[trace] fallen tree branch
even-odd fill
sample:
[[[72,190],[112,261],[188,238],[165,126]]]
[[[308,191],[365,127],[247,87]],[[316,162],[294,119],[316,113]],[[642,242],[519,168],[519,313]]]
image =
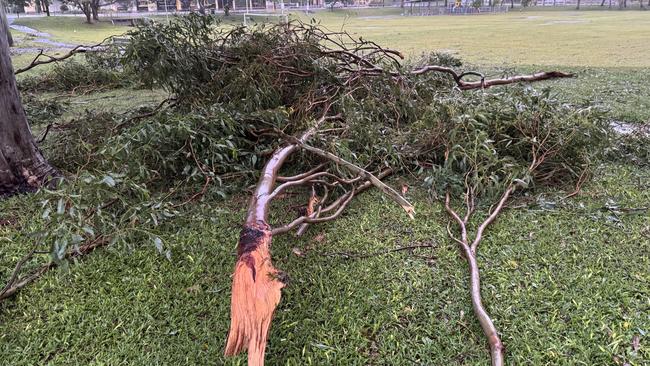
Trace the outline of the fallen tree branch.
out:
[[[16,291],[14,289],[12,293],[8,293],[16,281],[21,270],[25,263],[31,259],[36,252],[36,244],[31,251],[22,258],[17,263],[15,267],[6,284],[2,290],[0,290],[0,301],[5,297],[5,294],[8,294],[7,297],[12,295],[11,294]]]
[[[248,213],[238,243],[238,256],[233,276],[231,306],[231,324],[224,354],[229,357],[248,349],[248,366],[259,366],[264,364],[264,356],[268,334],[272,317],[281,297],[281,290],[285,285],[279,278],[280,272],[272,266],[270,248],[273,234],[267,222],[269,207],[272,199],[271,195],[279,170],[288,157],[298,149],[299,143],[303,143],[309,139],[325,121],[340,117],[338,116],[327,116],[329,105],[324,111],[322,116],[293,143],[277,149],[266,163],[254,192],[249,203]]]
[[[364,179],[366,179],[388,196],[399,204],[405,211],[410,218],[414,219],[415,211],[413,205],[408,202],[405,198],[392,188],[384,183],[378,178],[366,170],[350,162],[331,153],[303,143],[299,143],[300,147],[317,155],[344,166]]]
[[[177,100],[173,97],[168,97],[160,102],[154,109],[148,112],[138,115],[131,117],[112,128],[113,131],[119,131],[121,130],[133,122],[137,121],[141,119],[152,117],[162,110],[165,104],[170,103],[169,107],[172,107],[176,104],[171,102]]]
[[[82,53],[91,52],[104,45],[105,42],[114,36],[110,36],[101,41],[101,42],[94,45],[87,46],[85,45],[77,45],[67,53],[62,56],[57,57],[45,54],[43,49],[39,50],[39,52],[36,57],[32,60],[30,64],[22,68],[17,69],[14,73],[16,75],[30,70],[35,67],[46,64],[62,61],[71,57],[77,54]]]
[[[484,75],[472,71],[460,73],[460,74],[451,68],[447,67],[433,65],[430,65],[411,71],[411,75],[421,75],[430,72],[437,72],[446,73],[452,76],[459,89],[463,90],[467,90],[483,88],[483,89],[499,85],[504,85],[522,82],[532,82],[558,78],[566,78],[573,77],[573,74],[558,71],[540,72],[527,75],[519,75],[510,77],[485,80]],[[482,79],[478,81],[464,81],[463,78],[470,75],[478,76]]]
[[[299,236],[305,232],[308,224],[319,222],[325,222],[323,221],[316,221],[319,215],[341,207],[346,200],[350,198],[351,192],[348,192],[326,207],[322,207],[317,211],[309,215],[299,217],[290,223],[272,230],[273,235],[285,233],[290,231],[297,226],[302,225],[296,235]],[[355,188],[354,195],[356,195],[374,186],[371,181],[367,180],[362,184]],[[382,179],[391,174],[393,170],[391,169],[385,169],[377,175],[377,179]]]
[[[40,267],[28,275],[20,279],[17,278],[18,272],[25,262],[31,258],[35,252],[33,249],[32,252],[23,258],[17,265],[10,279],[10,280],[0,293],[0,302],[12,296],[24,287],[41,277],[45,273],[58,265],[54,262],[50,262]],[[99,247],[107,245],[110,241],[100,235],[88,243],[79,247],[78,250],[72,250],[68,251],[65,258],[68,259],[84,256]]]
[[[488,340],[492,362],[492,366],[502,366],[504,359],[504,347],[501,341],[496,328],[482,303],[480,289],[480,273],[475,252],[470,245],[466,234],[463,234],[463,238],[459,240],[453,236],[448,228],[449,236],[453,239],[460,245],[463,254],[470,268],[470,287],[471,301],[474,313],[478,319],[484,333]],[[466,221],[460,219],[460,216],[450,207],[450,195],[447,191],[445,198],[445,210],[455,219],[463,233],[467,233]],[[485,220],[480,226],[484,229],[491,223],[501,210],[505,201],[502,199],[494,210],[492,215]],[[477,235],[475,242],[477,246],[480,241],[480,236]]]

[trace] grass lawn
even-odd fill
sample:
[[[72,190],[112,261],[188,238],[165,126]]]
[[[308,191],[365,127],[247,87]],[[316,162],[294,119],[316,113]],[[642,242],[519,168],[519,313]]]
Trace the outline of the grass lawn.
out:
[[[340,220],[310,228],[306,237],[278,236],[274,241],[274,264],[291,278],[272,326],[266,364],[272,365],[489,365],[487,345],[469,302],[467,269],[456,245],[447,238],[444,210],[414,180],[408,195],[419,213],[412,222],[394,204],[372,190],[359,196]],[[650,168],[609,161],[596,168],[595,177],[576,198],[560,201],[561,193],[539,192],[525,208],[506,210],[488,232],[479,252],[484,302],[503,338],[509,365],[650,365],[650,217],[648,212],[613,209],[647,207],[650,201]],[[224,359],[222,355],[229,322],[230,286],[236,244],[248,197],[239,195],[225,200],[207,196],[202,203],[187,206],[193,220],[173,219],[157,233],[173,253],[169,261],[148,242],[130,244],[129,248],[116,246],[96,252],[66,268],[56,269],[0,306],[0,365],[244,365],[245,358]],[[344,29],[413,54],[432,49],[455,50],[473,66],[493,74],[514,66],[523,71],[550,66],[576,71],[577,78],[541,84],[554,86],[564,99],[596,101],[610,110],[609,118],[635,122],[650,121],[650,45],[645,38],[650,12],[542,11],[468,17],[400,17],[393,9],[360,12],[316,13],[329,28]],[[38,193],[0,201],[0,283],[4,283],[15,264],[33,244],[30,234],[43,228]],[[84,118],[85,110],[111,110],[120,114],[164,99],[163,93],[140,90],[111,90],[90,94],[59,97],[70,104],[58,123]],[[90,43],[124,30],[107,24],[86,26],[81,18],[20,19],[20,23],[50,33],[59,41]],[[340,253],[376,253],[393,247],[430,243],[431,248],[354,258]],[[34,267],[47,259],[46,254],[28,264]],[[60,98],[46,92],[41,98]],[[306,256],[294,255],[296,247]]]
[[[443,365],[488,365],[486,345],[467,298],[467,273],[456,246],[445,237],[446,219],[439,204],[432,204],[417,187],[410,196],[418,209],[417,220],[411,221],[376,192],[362,195],[341,220],[316,228],[305,238],[280,237],[274,243],[274,262],[291,277],[272,328],[268,358],[269,365]],[[553,207],[548,205],[508,211],[489,232],[481,251],[484,301],[504,337],[510,363],[532,365],[613,365],[618,360],[644,366],[650,358],[647,333],[650,329],[649,309],[650,222],[645,215],[617,215],[602,209],[611,200],[622,207],[637,207],[650,201],[648,173],[611,165],[603,168],[594,182],[585,187],[583,197]],[[169,230],[158,233],[172,248],[172,262],[159,255],[150,243],[133,243],[135,250],[114,248],[99,252],[66,270],[54,271],[0,307],[0,348],[3,365],[109,365],[242,364],[243,359],[226,360],[221,357],[228,325],[230,276],[245,199],[237,198],[225,203],[206,203],[194,209],[192,222],[172,222]],[[16,212],[13,225],[0,228],[4,248],[0,257],[2,265],[13,263],[29,244],[28,233],[38,227],[38,209],[30,215],[19,207],[38,207],[36,198],[20,197],[2,203],[3,212]],[[332,253],[375,252],[394,247],[430,243],[433,248],[375,256],[367,259],[349,259]],[[640,350],[633,350],[633,337],[641,337]],[[291,252],[295,246],[307,254],[299,258]],[[557,197],[547,195],[546,201],[557,201]]]
[[[515,11],[499,15],[463,16],[401,16],[399,9],[370,11],[317,12],[315,17],[332,30],[343,28],[355,34],[412,55],[416,55],[427,50],[447,50],[472,63],[509,66],[522,65],[593,67],[650,67],[650,44],[647,40],[647,31],[650,20],[650,13],[641,11],[616,12],[612,11],[589,12],[567,11],[560,12],[540,11]]]
[[[365,9],[352,11],[339,10],[335,12],[321,11],[311,15],[293,14],[305,21],[314,17],[329,29],[344,29],[354,34],[402,51],[412,57],[434,50],[454,53],[466,62],[466,68],[481,70],[492,76],[518,72],[531,72],[543,69],[559,69],[576,73],[577,79],[556,81],[549,84],[559,85],[565,96],[575,102],[590,101],[611,110],[613,118],[629,122],[642,122],[650,120],[650,60],[650,44],[647,40],[647,28],[650,23],[650,12],[632,11],[514,11],[503,15],[411,17],[400,16],[400,9]],[[13,22],[46,32],[59,42],[90,44],[98,42],[110,35],[124,34],[129,27],[115,26],[106,21],[91,25],[85,24],[83,17],[20,18]],[[33,52],[13,56],[16,66],[25,66],[34,57]],[[18,38],[18,47],[34,47],[33,42],[21,32],[14,32]]]
[[[51,35],[53,40],[66,43],[75,44],[91,44],[96,43],[110,36],[117,35],[127,32],[130,27],[122,26],[115,26],[108,20],[102,21],[92,24],[85,23],[85,17],[81,16],[56,16],[45,18],[27,18],[15,19],[13,24],[22,25]]]

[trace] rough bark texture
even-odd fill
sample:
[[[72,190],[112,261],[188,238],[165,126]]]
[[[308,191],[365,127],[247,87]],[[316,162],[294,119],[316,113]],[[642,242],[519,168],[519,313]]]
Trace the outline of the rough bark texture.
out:
[[[9,25],[6,16],[4,12],[4,8],[0,7],[0,18],[0,24],[0,28],[3,28],[3,30],[0,30],[0,32],[4,31],[5,34],[8,42],[8,46],[11,47],[14,45],[13,38],[10,32]]]
[[[17,88],[9,52],[6,18],[3,11],[0,6],[0,62],[0,196],[5,196],[18,192],[31,191],[50,177],[55,176],[55,171],[46,161],[39,150],[28,126],[26,117]]]

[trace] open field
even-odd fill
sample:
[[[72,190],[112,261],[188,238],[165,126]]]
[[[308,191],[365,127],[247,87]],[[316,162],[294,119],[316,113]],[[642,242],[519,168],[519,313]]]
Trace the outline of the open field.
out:
[[[340,220],[310,229],[303,239],[285,235],[274,240],[274,263],[291,277],[272,326],[267,358],[268,365],[488,365],[486,344],[469,303],[467,269],[455,245],[446,236],[447,219],[440,205],[434,205],[419,181],[411,181],[408,197],[417,206],[417,220],[409,221],[397,207],[373,190],[360,196]],[[561,200],[567,192],[538,192],[517,202],[525,207],[506,211],[489,231],[480,251],[484,301],[503,336],[511,365],[650,365],[650,191],[650,167],[609,160],[594,169],[594,178],[575,199]],[[53,271],[0,307],[0,365],[244,365],[245,358],[224,359],[222,355],[229,321],[231,271],[235,260],[235,247],[247,198],[239,195],[222,201],[215,195],[187,208],[193,220],[172,219],[156,233],[171,250],[171,261],[159,254],[150,242],[132,243],[101,250],[68,267]],[[466,60],[469,67],[495,74],[555,68],[577,72],[577,78],[539,84],[535,87],[551,86],[570,102],[594,102],[610,110],[607,118],[636,123],[650,121],[650,43],[648,39],[650,12],[532,11],[473,17],[400,17],[395,9],[315,14],[329,29],[344,29],[414,56],[433,49],[450,51]],[[40,193],[0,201],[0,282],[4,282],[14,264],[33,245],[30,233],[43,229]],[[50,92],[38,95],[39,99],[66,101],[66,111],[56,122],[63,124],[84,118],[87,109],[125,113],[144,105],[154,106],[166,96],[160,91],[119,89],[57,96]],[[47,19],[20,19],[15,22],[49,33],[59,42],[92,43],[128,29],[105,24],[86,26],[81,18],[64,17]],[[428,243],[432,247],[381,254],[385,249]],[[19,47],[33,46],[29,38],[19,34]],[[28,54],[13,57],[17,64],[28,62]],[[306,256],[297,257],[295,247]],[[369,258],[354,257],[369,252]],[[38,135],[44,126],[35,126]]]
[[[399,50],[414,58],[424,52],[439,51],[452,53],[465,61],[467,68],[481,70],[492,76],[508,73],[537,71],[541,69],[558,69],[577,73],[577,79],[555,81],[547,84],[560,86],[559,90],[568,98],[577,102],[588,100],[613,111],[613,118],[630,122],[642,122],[650,119],[650,59],[650,44],[647,40],[647,27],[650,21],[650,12],[630,11],[517,11],[502,15],[466,16],[404,17],[399,15],[399,9],[367,9],[352,11],[320,12],[310,15],[294,14],[305,22],[313,17],[332,30],[345,29],[353,34]],[[130,28],[106,23],[86,25],[82,17],[18,18],[15,23],[49,33],[56,42],[93,44],[109,36],[125,33]],[[14,56],[16,66],[24,66],[32,60],[33,52]],[[15,31],[19,39],[18,47],[36,47],[30,37]]]
[[[401,17],[398,9],[378,10],[376,15],[368,10],[359,13],[354,11],[337,13],[317,12],[316,17],[329,28],[337,30],[341,27],[364,38],[380,42],[387,47],[397,49],[414,56],[426,50],[446,50],[472,63],[509,66],[516,65],[529,65],[591,67],[650,67],[650,44],[647,40],[647,31],[650,14],[642,11],[612,12],[585,12],[515,11],[502,15]]]
[[[503,15],[409,17],[400,15],[400,9],[365,9],[348,11],[339,10],[335,12],[323,11],[308,15],[300,13],[293,15],[304,20],[315,18],[330,29],[337,30],[342,28],[352,33],[412,55],[431,50],[443,50],[454,53],[469,62],[484,65],[499,65],[509,67],[515,65],[531,65],[589,67],[650,67],[650,44],[647,40],[648,24],[650,20],[650,13],[641,11],[514,11]],[[14,22],[52,34],[55,40],[77,43],[90,43],[99,41],[110,35],[125,33],[128,28],[104,22],[91,25],[84,24],[83,17],[53,17],[48,19],[38,18],[19,19]]]

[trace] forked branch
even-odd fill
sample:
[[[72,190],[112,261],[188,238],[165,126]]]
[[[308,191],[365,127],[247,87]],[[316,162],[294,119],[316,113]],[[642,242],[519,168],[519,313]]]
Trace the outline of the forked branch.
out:
[[[30,70],[35,67],[46,64],[62,61],[67,59],[77,54],[91,52],[95,51],[99,48],[103,46],[107,40],[112,38],[114,36],[111,36],[94,45],[78,45],[76,46],[65,54],[61,56],[53,56],[45,54],[43,49],[39,50],[39,52],[36,56],[30,63],[30,64],[22,68],[17,69],[14,73],[16,75]]]
[[[450,195],[447,191],[445,198],[445,208],[449,215],[457,222],[462,234],[461,240],[454,237],[448,229],[450,237],[460,245],[463,255],[467,261],[470,271],[470,287],[471,301],[474,313],[477,318],[488,341],[493,366],[502,366],[504,359],[504,348],[494,324],[482,303],[480,288],[480,273],[475,250],[470,246],[467,235],[467,221],[461,219],[459,214],[450,206]],[[481,224],[484,230],[494,219],[492,215]],[[495,218],[501,210],[503,205],[497,205],[493,212]],[[477,233],[475,241],[476,245],[480,242],[480,238]]]

